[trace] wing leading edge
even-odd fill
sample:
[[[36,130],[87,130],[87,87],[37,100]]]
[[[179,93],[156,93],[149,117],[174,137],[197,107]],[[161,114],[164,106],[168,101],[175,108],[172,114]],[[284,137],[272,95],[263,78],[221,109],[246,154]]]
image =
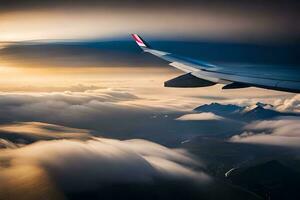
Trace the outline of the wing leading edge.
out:
[[[296,93],[300,93],[300,80],[296,80],[285,78],[272,77],[268,76],[242,73],[238,71],[226,71],[220,66],[215,65],[201,61],[179,56],[171,53],[157,50],[150,47],[140,36],[136,34],[132,34],[133,39],[135,40],[138,45],[143,51],[151,54],[169,62],[169,66],[170,65],[182,71],[188,73],[184,75],[165,82],[165,87],[205,87],[210,86],[216,84],[225,84],[224,89],[236,89],[248,87],[255,87],[283,91]]]

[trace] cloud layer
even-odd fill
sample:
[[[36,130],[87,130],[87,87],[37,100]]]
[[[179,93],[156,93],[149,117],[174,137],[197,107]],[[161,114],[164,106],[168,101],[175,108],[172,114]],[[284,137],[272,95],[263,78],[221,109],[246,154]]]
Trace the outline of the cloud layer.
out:
[[[186,121],[194,121],[201,120],[199,121],[206,120],[221,120],[225,118],[222,117],[209,112],[205,112],[201,113],[188,114],[181,116],[175,120]]]
[[[218,199],[224,195],[240,195],[238,199],[243,199],[247,194],[230,190],[237,190],[215,181],[203,171],[204,166],[190,154],[180,149],[171,149],[156,143],[141,139],[122,140],[103,138],[98,135],[104,135],[117,138],[113,131],[107,134],[105,130],[117,130],[121,133],[123,138],[137,138],[132,136],[128,137],[125,135],[134,130],[138,132],[138,138],[144,138],[147,133],[151,139],[164,136],[171,140],[178,137],[177,132],[182,132],[183,128],[188,127],[190,133],[183,132],[185,138],[195,130],[198,134],[200,126],[202,131],[210,129],[219,133],[221,129],[234,130],[232,124],[223,124],[220,117],[209,113],[204,113],[195,115],[180,111],[180,104],[176,98],[173,105],[162,100],[144,99],[125,90],[107,89],[95,89],[82,92],[46,93],[1,93],[0,98],[1,123],[0,128],[1,135],[0,146],[0,199],[6,199],[9,195],[15,199],[27,198],[34,199],[41,199],[47,194],[48,199],[74,199],[88,195],[93,195],[99,197],[107,197],[112,194],[129,197],[149,197],[149,191],[160,197],[167,197],[172,199],[180,194],[182,198],[191,199],[207,198]],[[279,123],[275,126],[273,122],[262,124],[252,124],[246,129],[250,129],[254,132],[267,132],[263,129],[280,133],[280,128],[291,125],[296,123],[294,118],[279,118],[288,121]],[[216,127],[215,123],[222,123],[221,128]],[[293,134],[298,134],[296,126]],[[203,120],[209,120],[213,122],[202,122]],[[184,123],[174,119],[184,120]],[[168,135],[168,130],[173,135]],[[32,193],[33,188],[38,188]],[[163,144],[162,140],[158,141]]]
[[[12,123],[0,125],[0,131],[1,137],[0,144],[0,148],[6,147],[9,148],[15,147],[22,146],[26,144],[41,140],[66,139],[86,139],[91,138],[90,131],[82,129],[73,128],[57,125],[39,122],[20,122],[18,123]]]
[[[19,93],[4,93],[0,94],[0,100],[2,116],[0,117],[2,122],[9,121],[36,121],[57,122],[61,124],[70,123],[76,123],[83,124],[87,121],[93,120],[100,121],[110,120],[110,116],[114,116],[120,119],[124,116],[128,116],[127,111],[128,109],[132,110],[133,115],[143,111],[143,108],[139,108],[138,106],[130,106],[125,104],[126,101],[135,100],[139,98],[130,93],[122,91],[116,91],[108,89],[103,90],[95,90],[83,92],[44,93],[29,93],[25,94]],[[116,116],[117,111],[119,116]]]
[[[0,197],[18,197],[20,190],[14,191],[14,188],[21,188],[26,198],[35,199],[41,195],[47,196],[50,191],[49,195],[56,195],[64,193],[68,193],[89,191],[111,185],[118,184],[154,184],[158,179],[167,180],[193,180],[200,183],[207,183],[211,180],[206,174],[194,171],[193,167],[199,167],[200,163],[194,160],[189,154],[182,150],[173,150],[151,142],[143,140],[128,140],[124,141],[100,138],[94,138],[86,141],[72,140],[62,140],[42,141],[15,149],[11,148],[0,151],[0,190]],[[26,189],[32,189],[32,184],[41,184],[36,193],[32,193]],[[47,177],[44,180],[37,176]],[[25,170],[31,170],[26,173]],[[46,188],[44,191],[43,186]]]
[[[300,112],[300,95],[296,95],[290,98],[283,99],[279,99],[274,102],[274,106],[275,106],[277,110],[285,112]]]
[[[280,117],[282,118],[277,118],[273,120],[256,121],[250,124],[245,127],[246,131],[242,134],[231,137],[230,141],[234,142],[259,144],[272,145],[288,147],[299,148],[300,146],[300,117]]]

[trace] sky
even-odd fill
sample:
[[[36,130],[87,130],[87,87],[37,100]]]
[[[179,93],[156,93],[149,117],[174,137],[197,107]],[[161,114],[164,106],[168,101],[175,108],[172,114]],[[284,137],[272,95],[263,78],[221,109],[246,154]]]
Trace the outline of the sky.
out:
[[[79,199],[96,198],[117,199],[121,196],[130,199],[172,199],[176,197],[190,199],[219,199],[224,196],[233,199],[259,199],[253,193],[236,187],[223,180],[225,172],[232,168],[252,161],[256,155],[258,161],[287,155],[294,155],[299,153],[299,127],[300,99],[298,94],[253,88],[246,88],[242,90],[222,90],[222,84],[206,88],[165,88],[163,82],[183,74],[163,61],[142,52],[130,38],[130,33],[139,33],[156,48],[194,58],[233,66],[266,66],[270,71],[279,65],[294,69],[299,68],[299,3],[295,1],[204,1],[137,1],[131,0],[115,1],[74,1],[0,0],[0,178],[0,199]],[[270,109],[275,118],[248,118],[243,115],[258,106],[262,104],[264,109]],[[218,104],[236,106],[241,112],[239,116],[223,114],[213,109]],[[199,112],[193,109],[205,105],[210,108],[205,112]],[[214,154],[219,151],[227,153]],[[239,150],[245,147],[246,151]]]
[[[187,38],[223,39],[251,41],[264,40],[270,41],[287,40],[298,40],[299,30],[297,23],[299,3],[288,1],[270,1],[266,2],[260,1],[170,1],[144,1],[141,3],[131,0],[125,1],[112,1],[108,2],[96,1],[34,1],[5,1],[1,3],[0,27],[1,31],[0,41],[15,41],[49,39],[75,39],[108,38],[125,35],[134,32],[144,33],[150,36],[161,38],[174,38],[178,39]]]

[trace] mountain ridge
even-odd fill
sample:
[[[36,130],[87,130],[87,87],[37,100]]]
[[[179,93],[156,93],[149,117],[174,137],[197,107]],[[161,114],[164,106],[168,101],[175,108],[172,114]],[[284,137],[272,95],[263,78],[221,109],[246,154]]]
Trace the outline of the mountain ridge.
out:
[[[300,116],[299,114],[295,113],[290,113],[280,112],[273,109],[273,105],[269,104],[266,104],[259,102],[252,106],[240,106],[232,104],[222,104],[214,102],[210,104],[206,104],[196,107],[193,111],[200,113],[206,112],[210,112],[216,115],[223,116],[221,117],[242,121],[246,121],[263,120],[270,119],[282,116]]]

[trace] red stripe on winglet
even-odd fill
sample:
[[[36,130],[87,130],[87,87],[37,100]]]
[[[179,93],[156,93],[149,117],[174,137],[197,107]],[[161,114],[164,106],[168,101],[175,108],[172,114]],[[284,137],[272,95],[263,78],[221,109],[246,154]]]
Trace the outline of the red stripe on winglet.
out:
[[[133,34],[134,39],[139,43],[144,44],[142,40],[137,36],[139,35]]]

